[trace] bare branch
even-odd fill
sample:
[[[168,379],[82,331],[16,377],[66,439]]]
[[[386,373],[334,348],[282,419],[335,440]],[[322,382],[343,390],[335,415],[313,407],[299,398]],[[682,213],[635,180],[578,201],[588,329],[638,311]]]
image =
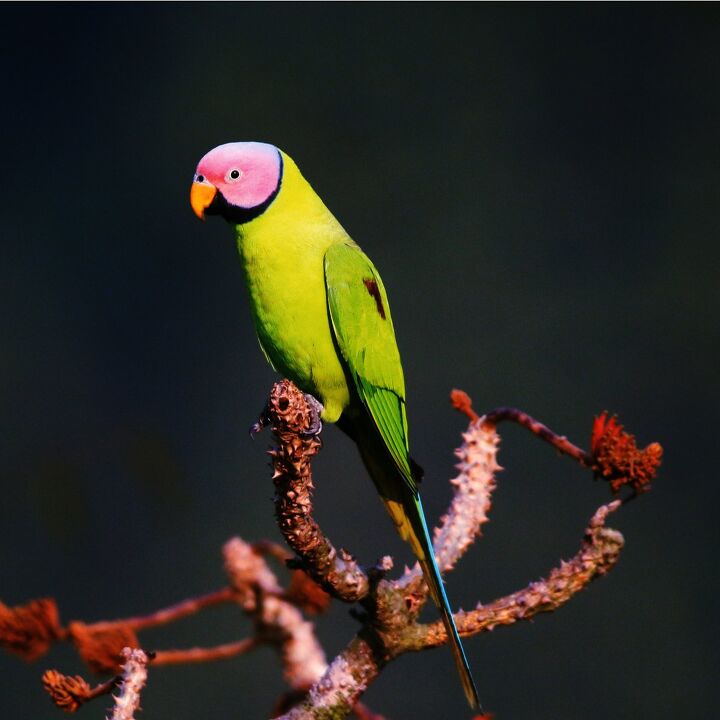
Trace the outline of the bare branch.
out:
[[[459,461],[455,468],[460,472],[450,482],[454,489],[453,498],[447,512],[441,519],[433,534],[433,541],[436,558],[441,572],[449,572],[481,533],[481,528],[489,519],[492,492],[496,489],[495,473],[502,469],[497,462],[497,453],[500,440],[493,425],[487,424],[475,414],[463,436],[463,444],[454,451]],[[419,564],[415,564],[411,569],[407,569],[402,577],[393,586],[404,594],[406,605],[417,613],[425,602],[427,595],[427,589],[423,581]]]
[[[113,696],[115,703],[112,715],[106,720],[135,720],[135,713],[140,707],[140,693],[145,684],[147,677],[147,665],[149,661],[148,657],[144,651],[139,649],[124,648],[122,652],[125,659],[119,691],[119,695]]]
[[[208,607],[235,600],[235,592],[230,586],[200,597],[192,598],[143,616],[137,616],[109,621],[100,621],[93,623],[74,621],[69,624],[65,633],[90,669],[97,673],[117,673],[122,663],[122,649],[127,646],[137,648],[140,644],[134,631],[172,622],[198,612]]]
[[[263,558],[250,545],[239,538],[233,538],[224,545],[225,566],[231,582],[245,611],[255,620],[257,641],[271,644],[278,648],[281,656],[285,678],[293,689],[307,690],[327,669],[326,657],[315,636],[312,624],[304,619],[301,612],[293,605],[278,595],[279,584]]]
[[[304,435],[311,425],[312,413],[303,393],[287,379],[274,384],[267,406],[267,415],[279,445],[270,451],[274,472],[276,517],[280,529],[291,548],[296,552],[309,575],[333,596],[347,602],[353,602],[367,595],[369,588],[368,577],[353,557],[343,550],[338,551],[322,532],[312,516],[312,476],[310,466],[312,459],[321,449],[320,437]]]
[[[618,531],[604,527],[607,516],[622,504],[617,500],[599,508],[592,517],[580,549],[573,558],[552,570],[547,578],[533,583],[521,590],[470,611],[457,613],[455,617],[459,632],[463,636],[473,635],[522,620],[529,620],[538,613],[554,611],[563,605],[593,580],[609,572],[617,562],[624,543],[623,536]],[[417,625],[407,633],[412,642],[406,649],[419,650],[446,644],[447,635],[441,621],[426,625]]]
[[[187,599],[173,605],[142,616],[135,616],[109,621],[100,621],[87,625],[96,631],[102,631],[119,625],[137,631],[170,623],[199,612],[208,607],[233,601],[235,599],[233,588],[225,587],[204,595]]]
[[[566,454],[573,458],[585,467],[592,467],[592,456],[573,444],[564,436],[560,436],[526,413],[515,408],[507,407],[501,407],[487,412],[483,417],[483,421],[493,426],[503,421],[512,421],[528,430],[536,436],[555,447],[561,453]],[[472,402],[468,394],[461,390],[454,389],[451,393],[451,402],[457,410],[467,415],[471,421],[479,420],[479,416],[472,408]]]
[[[359,635],[353,639],[342,653],[336,657],[321,679],[312,686],[304,701],[277,720],[323,720],[327,718],[342,718],[351,712],[367,688],[377,677],[386,663],[381,654],[375,651],[370,642]]]
[[[198,647],[182,649],[162,650],[153,652],[152,661],[154,666],[194,663],[202,663],[233,658],[246,653],[256,648],[260,643],[257,638],[248,638],[239,641],[223,644],[212,647]]]
[[[449,482],[455,487],[453,499],[447,513],[441,520],[440,526],[434,531],[434,548],[439,567],[443,573],[452,570],[459,559],[480,534],[482,525],[488,521],[488,515],[491,505],[491,496],[496,486],[495,473],[502,469],[497,462],[497,453],[500,440],[493,426],[483,422],[483,417],[470,424],[463,436],[463,444],[454,452],[459,461],[456,467],[460,473]]]

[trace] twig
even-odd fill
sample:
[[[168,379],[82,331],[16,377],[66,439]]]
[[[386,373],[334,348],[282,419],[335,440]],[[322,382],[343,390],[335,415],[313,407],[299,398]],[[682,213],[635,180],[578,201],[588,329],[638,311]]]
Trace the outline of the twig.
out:
[[[212,647],[199,647],[183,649],[159,650],[153,653],[152,662],[153,666],[208,662],[233,658],[246,653],[258,646],[260,642],[259,638],[253,637]]]
[[[509,407],[501,407],[490,411],[482,416],[482,421],[490,425],[494,426],[503,421],[511,421],[528,430],[537,437],[553,446],[562,454],[568,455],[585,467],[591,468],[593,464],[593,459],[591,454],[574,445],[564,436],[559,435],[523,411]],[[460,390],[453,390],[451,394],[451,402],[456,409],[465,414],[473,421],[478,420],[479,416],[472,408],[472,402],[468,395]]]
[[[227,586],[216,591],[197,597],[191,598],[143,616],[136,616],[108,621],[99,621],[86,625],[94,631],[103,631],[113,627],[120,626],[137,631],[173,622],[198,612],[206,608],[236,600],[234,590]]]
[[[492,410],[483,416],[485,422],[495,425],[503,421],[511,421],[530,431],[534,435],[553,446],[558,452],[569,456],[585,467],[592,467],[593,462],[590,454],[570,442],[566,437],[557,434],[542,423],[536,420],[528,414],[518,409],[507,407],[503,407]]]
[[[122,675],[117,675],[102,683],[100,683],[90,690],[87,697],[88,700],[94,699],[110,693],[122,682]]]
[[[121,663],[121,651],[123,647],[140,647],[135,630],[145,629],[178,620],[208,607],[237,599],[233,588],[228,587],[196,598],[192,598],[144,616],[138,616],[110,621],[100,621],[88,624],[78,621],[70,622],[64,632],[64,636],[71,641],[82,658],[93,672],[102,673],[116,673]]]

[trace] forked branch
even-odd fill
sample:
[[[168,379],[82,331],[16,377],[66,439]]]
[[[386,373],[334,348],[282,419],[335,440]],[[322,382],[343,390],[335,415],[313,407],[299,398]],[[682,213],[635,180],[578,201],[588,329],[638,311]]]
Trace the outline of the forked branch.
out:
[[[429,594],[418,565],[391,579],[392,559],[384,558],[376,567],[363,567],[349,552],[334,547],[313,517],[311,463],[322,446],[319,437],[307,433],[313,422],[313,410],[302,393],[287,379],[274,385],[264,414],[277,442],[271,450],[276,520],[292,553],[269,541],[250,544],[236,537],[226,543],[223,550],[229,586],[146,615],[93,623],[72,622],[62,627],[54,600],[47,598],[11,608],[0,603],[0,646],[29,660],[41,657],[55,641],[70,640],[91,669],[112,676],[93,688],[80,676],[69,677],[49,669],[43,676],[44,686],[58,706],[71,713],[90,700],[118,690],[111,720],[133,720],[149,667],[188,662],[203,662],[239,656],[264,643],[276,647],[289,690],[278,702],[272,716],[285,720],[341,718],[356,710],[357,717],[373,717],[359,700],[387,664],[403,654],[444,645],[448,640],[442,622],[420,623],[418,616]],[[450,572],[479,536],[489,514],[498,470],[498,423],[512,420],[608,482],[614,494],[627,485],[633,497],[648,489],[660,463],[663,449],[655,442],[641,450],[616,419],[603,412],[594,422],[590,451],[585,451],[520,410],[502,407],[480,417],[473,410],[468,395],[453,390],[452,404],[471,420],[456,454],[458,461],[452,500],[433,535],[436,555],[442,572]],[[460,634],[467,637],[558,609],[592,581],[614,568],[624,543],[621,533],[605,526],[608,516],[623,504],[619,499],[597,508],[574,556],[548,571],[544,578],[503,597],[454,615]],[[194,614],[219,603],[235,603],[253,620],[254,636],[212,647],[144,652],[135,633]],[[353,611],[360,624],[356,635],[329,664],[316,636],[314,624],[305,617],[325,610],[331,598],[361,606]],[[280,580],[269,564],[270,559],[293,567],[289,583]]]

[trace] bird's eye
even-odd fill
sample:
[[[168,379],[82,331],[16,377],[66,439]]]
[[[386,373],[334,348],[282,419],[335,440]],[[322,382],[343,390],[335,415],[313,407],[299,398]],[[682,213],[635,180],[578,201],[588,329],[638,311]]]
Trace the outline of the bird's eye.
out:
[[[199,183],[203,183],[205,179],[203,175],[198,175],[196,179],[197,182]]]
[[[236,180],[240,178],[242,174],[240,170],[236,169],[233,169],[228,172],[227,176],[226,176],[228,180]]]

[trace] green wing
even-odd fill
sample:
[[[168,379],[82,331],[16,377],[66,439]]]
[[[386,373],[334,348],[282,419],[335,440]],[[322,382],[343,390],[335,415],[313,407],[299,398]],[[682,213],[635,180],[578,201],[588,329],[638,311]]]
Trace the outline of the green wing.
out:
[[[379,274],[367,256],[355,244],[338,244],[330,247],[326,253],[324,263],[329,312],[335,337],[343,358],[355,383],[358,395],[369,412],[397,468],[415,495],[417,489],[409,463],[404,378],[386,293]]]
[[[338,347],[352,377],[361,400],[367,409],[394,464],[406,484],[395,481],[395,472],[391,473],[394,488],[382,482],[383,473],[373,478],[401,536],[410,543],[420,562],[434,600],[439,605],[465,692],[471,707],[479,708],[479,700],[438,568],[419,496],[409,462],[403,373],[386,295],[381,279],[371,262],[355,244],[333,245],[325,254],[325,278],[330,318]],[[368,469],[372,469],[363,453]]]

